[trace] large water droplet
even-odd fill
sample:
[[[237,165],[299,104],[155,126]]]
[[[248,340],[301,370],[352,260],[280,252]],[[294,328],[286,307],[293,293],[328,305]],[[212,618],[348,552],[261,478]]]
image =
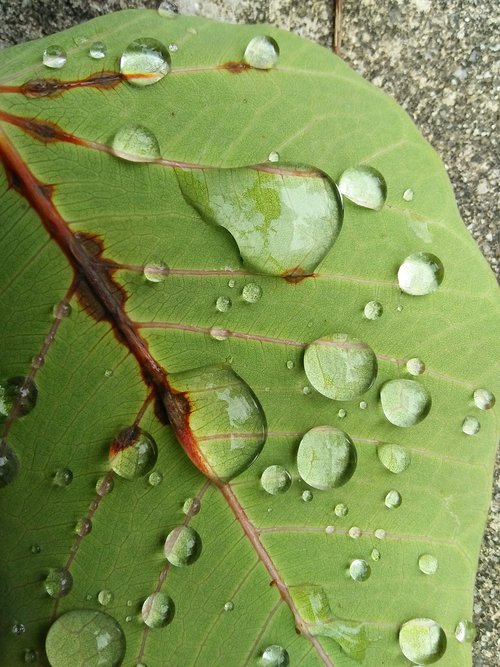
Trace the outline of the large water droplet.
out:
[[[423,374],[425,370],[425,366],[424,362],[420,359],[415,357],[410,359],[406,363],[406,368],[407,372],[414,376],[417,376]]]
[[[364,308],[364,315],[366,319],[372,320],[376,320],[380,318],[383,313],[383,307],[381,303],[377,301],[369,301]]]
[[[65,50],[61,47],[57,45],[50,45],[44,50],[42,60],[44,65],[49,68],[54,69],[60,69],[66,64],[67,60],[67,54]]]
[[[0,380],[0,422],[10,414],[15,407],[17,416],[22,416],[26,415],[32,411],[36,404],[38,393],[36,385],[29,377],[16,376],[8,379]]]
[[[418,561],[418,566],[421,572],[427,575],[432,575],[436,573],[439,567],[438,560],[434,555],[425,553],[419,556]]]
[[[163,0],[158,6],[157,10],[160,15],[169,18],[175,18],[179,14],[179,10],[176,4],[170,0]]]
[[[102,59],[106,56],[107,48],[104,42],[100,41],[95,41],[97,42],[92,43],[89,49],[89,54],[91,58],[96,59]]]
[[[278,495],[284,493],[290,488],[292,481],[290,474],[285,468],[279,465],[271,465],[264,470],[261,477],[261,484],[263,489],[268,493],[272,495]]]
[[[144,266],[143,273],[145,278],[148,282],[155,283],[159,283],[163,281],[169,273],[169,269],[165,265],[157,263],[151,263]]]
[[[17,476],[20,468],[19,461],[16,454],[7,441],[2,439],[0,442],[0,488],[4,487],[11,483]]]
[[[350,400],[359,396],[368,390],[375,380],[377,372],[377,361],[373,350],[365,343],[346,334],[340,333],[316,340],[307,347],[304,356],[304,367],[308,379],[315,389],[328,398],[339,400]]]
[[[175,614],[175,606],[172,598],[161,592],[151,594],[144,602],[141,613],[145,624],[151,628],[158,628],[163,627],[171,622]]]
[[[480,429],[480,423],[478,419],[472,416],[467,416],[464,420],[462,426],[462,430],[464,434],[470,435],[474,435],[478,433]]]
[[[261,299],[262,293],[262,288],[257,283],[251,282],[245,285],[242,290],[242,299],[248,303],[255,303]]]
[[[488,410],[492,408],[495,404],[495,397],[491,391],[484,389],[476,389],[474,392],[473,397],[476,407],[482,410]]]
[[[405,657],[415,664],[421,665],[425,665],[433,663],[437,661],[444,655],[447,643],[446,636],[440,625],[433,620],[428,618],[417,618],[408,621],[402,625],[399,634],[399,642],[401,650]]]
[[[154,84],[163,78],[170,70],[170,55],[167,48],[160,42],[151,38],[140,38],[130,43],[122,54],[120,61],[120,71],[126,78],[128,82],[138,86],[144,86]]]
[[[410,427],[422,421],[429,413],[431,406],[431,396],[425,387],[415,380],[397,379],[385,383],[381,389],[380,396],[383,412],[388,421],[397,426],[404,427]]]
[[[165,540],[164,549],[165,556],[170,563],[175,566],[180,567],[189,565],[196,561],[201,552],[202,546],[201,539],[197,531],[188,526],[178,526],[171,531]]]
[[[45,645],[47,657],[52,667],[88,667],[95,665],[101,667],[118,667],[122,663],[125,653],[125,639],[121,628],[114,618],[101,611],[83,610],[74,610],[65,613],[54,622],[48,632]]]
[[[113,598],[113,596],[112,592],[106,589],[102,589],[98,594],[97,599],[99,603],[103,606],[107,606],[108,605],[112,602]]]
[[[377,454],[379,459],[386,469],[395,474],[398,474],[405,471],[409,466],[411,462],[411,454],[405,447],[395,444],[384,444],[377,447]]]
[[[122,430],[111,444],[109,452],[109,458],[111,467],[116,474],[123,478],[131,480],[136,479],[150,472],[156,462],[158,453],[156,443],[150,434],[144,431],[139,427],[135,425]]]
[[[261,667],[288,667],[289,663],[289,654],[282,646],[276,645],[269,645],[263,652],[260,661]]]
[[[256,36],[250,40],[245,50],[243,58],[246,63],[252,67],[265,70],[271,69],[276,66],[279,59],[279,47],[276,41],[272,38],[268,36]]]
[[[387,195],[387,187],[384,177],[374,168],[364,165],[349,168],[344,171],[341,176],[338,185],[340,191],[345,197],[359,206],[375,210],[380,210],[384,205]]]
[[[215,304],[216,309],[220,312],[227,312],[230,310],[232,303],[230,298],[226,296],[219,296],[216,301]]]
[[[73,585],[73,578],[70,572],[64,568],[60,568],[56,569],[51,569],[46,578],[44,583],[46,592],[53,598],[59,598],[69,594]]]
[[[158,141],[153,132],[144,126],[135,124],[129,124],[120,128],[113,137],[112,144],[112,148],[115,155],[123,159],[134,162],[147,162],[160,158],[160,149]]]
[[[419,296],[430,294],[439,288],[444,276],[444,269],[442,263],[435,255],[424,252],[417,252],[407,257],[401,265],[398,271],[398,283],[401,290],[407,294]]]
[[[352,441],[346,433],[334,427],[328,426],[314,427],[306,433],[301,440],[297,454],[297,465],[300,476],[308,485],[321,490],[325,490],[342,486],[351,478],[355,470],[357,461],[356,450]]]
[[[65,468],[59,468],[55,473],[52,479],[52,483],[57,486],[62,487],[66,487],[70,485],[73,479],[73,473],[70,468],[63,467]]]
[[[400,494],[397,490],[390,490],[385,497],[385,504],[387,508],[391,509],[398,508],[402,502],[402,498]]]
[[[365,560],[361,559],[356,559],[351,562],[349,569],[349,573],[351,577],[354,581],[363,581],[367,580],[370,576],[371,572],[371,568]]]
[[[455,629],[455,637],[459,642],[464,643],[469,643],[473,642],[476,637],[477,633],[476,626],[470,620],[462,619],[457,625]]]

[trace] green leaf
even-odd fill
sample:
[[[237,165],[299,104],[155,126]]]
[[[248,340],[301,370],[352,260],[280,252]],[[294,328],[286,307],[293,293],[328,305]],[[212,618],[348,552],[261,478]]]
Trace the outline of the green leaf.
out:
[[[457,667],[470,664],[470,643],[455,639],[455,626],[469,628],[476,562],[488,503],[497,427],[493,395],[498,395],[498,300],[494,278],[460,220],[442,163],[399,107],[326,50],[268,26],[228,26],[197,18],[168,18],[153,11],[128,11],[98,19],[53,37],[8,49],[0,59],[0,133],[2,246],[0,396],[3,425],[0,464],[2,515],[2,659],[5,664],[97,665],[134,664],[177,666],[288,664],[294,666],[407,665],[409,659]],[[88,50],[95,41],[104,42],[105,58],[91,59]],[[243,61],[247,43],[261,34],[277,40],[279,61],[272,40],[256,40]],[[45,49],[51,62],[68,62],[53,70],[41,64]],[[343,173],[344,218],[336,185]]]

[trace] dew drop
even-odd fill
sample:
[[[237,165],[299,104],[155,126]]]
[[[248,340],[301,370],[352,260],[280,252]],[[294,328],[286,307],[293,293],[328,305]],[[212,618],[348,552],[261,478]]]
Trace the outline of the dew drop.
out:
[[[128,161],[135,162],[146,162],[158,159],[160,156],[160,149],[158,141],[153,132],[144,126],[136,124],[127,124],[119,129],[115,134],[112,141],[112,146],[113,152],[116,156]],[[146,279],[151,281],[151,277]]]
[[[312,391],[310,387],[306,385],[306,386],[303,387],[302,392],[305,395],[311,395]]]
[[[55,569],[51,569],[46,578],[44,583],[46,592],[53,598],[59,598],[69,594],[73,585],[73,578],[70,572],[64,568],[59,568]]]
[[[38,391],[34,381],[28,377],[20,376],[16,376],[5,380],[0,380],[0,422],[10,414],[15,408],[17,416],[25,416],[33,410],[36,404],[38,395]]]
[[[134,618],[130,615],[127,615],[125,618],[125,622],[128,623],[130,623],[133,619]]]
[[[152,470],[156,462],[158,453],[156,443],[150,434],[135,425],[133,425],[121,431],[112,443],[109,452],[109,459],[111,467],[116,474],[128,480],[133,480],[143,476]]]
[[[102,589],[104,590],[99,591],[97,598],[98,602],[103,606],[107,606],[111,603],[113,599],[113,595],[112,592],[106,589]]]
[[[347,505],[344,503],[337,503],[334,509],[336,516],[341,517],[345,517],[348,513],[349,510]]]
[[[325,527],[325,533],[328,534],[332,534],[335,532],[335,528],[333,525],[329,525]]]
[[[229,612],[233,611],[235,606],[233,601],[227,601],[224,605],[224,610],[225,612]]]
[[[421,572],[427,575],[432,575],[436,573],[439,567],[438,560],[434,555],[425,553],[419,556],[418,561],[418,566]]]
[[[481,410],[488,410],[492,408],[495,404],[495,397],[491,391],[484,389],[475,389],[473,396],[475,406]]]
[[[401,265],[398,271],[398,283],[401,290],[407,294],[418,296],[430,294],[438,289],[442,282],[444,274],[444,269],[442,263],[435,255],[424,252],[417,252],[407,257]]]
[[[140,38],[130,43],[122,54],[120,61],[120,70],[129,83],[139,86],[144,86],[153,84],[161,80],[170,70],[170,54],[164,45],[160,42],[151,38]]]
[[[459,621],[455,629],[455,637],[459,642],[464,643],[472,643],[476,637],[477,633],[476,626],[469,620],[464,619]]]
[[[401,304],[396,307],[396,311],[399,313],[403,311],[403,306]]]
[[[80,667],[94,665],[102,667],[118,667],[123,661],[125,654],[125,639],[121,628],[114,618],[103,612],[90,610],[73,610],[63,614],[53,623],[48,632],[45,645],[47,657],[51,667]]]
[[[309,490],[304,490],[301,496],[301,499],[305,502],[311,502],[313,499],[313,493]]]
[[[267,70],[275,67],[279,59],[279,47],[276,41],[272,37],[260,35],[251,39],[246,48],[244,53],[243,60],[249,65],[257,69]]]
[[[380,461],[386,469],[395,474],[403,473],[409,466],[411,462],[411,455],[408,449],[402,446],[395,444],[384,444],[377,447],[377,454]]]
[[[66,487],[70,485],[73,480],[73,472],[68,467],[64,467],[58,469],[53,476],[52,481],[53,484],[60,487]]]
[[[220,327],[212,327],[210,330],[210,336],[215,340],[220,341],[224,341],[228,339],[230,335],[230,333],[227,329]]]
[[[159,283],[164,281],[169,272],[169,268],[162,264],[151,263],[144,266],[143,273],[144,277],[148,282],[155,283]]]
[[[91,532],[92,528],[92,523],[90,519],[86,517],[78,520],[75,527],[75,533],[81,537],[85,537]]]
[[[359,581],[361,582],[367,580],[370,576],[371,572],[371,568],[365,560],[361,559],[356,559],[351,562],[349,569],[349,573],[351,577],[354,581]]]
[[[279,162],[280,158],[279,152],[273,151],[269,153],[268,157],[268,161],[274,163],[275,163]]]
[[[64,301],[59,302],[61,303],[56,304],[53,308],[53,317],[56,319],[61,320],[65,319],[71,315],[72,309],[71,305]]]
[[[402,498],[399,492],[395,490],[391,490],[386,494],[384,502],[386,507],[390,509],[398,508],[402,502]]]
[[[0,440],[0,488],[4,487],[11,483],[18,475],[20,467],[18,458],[14,451],[6,440]]]
[[[359,527],[355,526],[354,526],[349,529],[348,534],[352,539],[358,539],[362,536],[362,531]]]
[[[188,526],[178,526],[171,531],[165,540],[164,549],[165,556],[170,563],[177,567],[181,567],[189,565],[195,562],[201,553],[202,545],[201,539],[197,531]]]
[[[104,376],[107,378],[109,378],[113,376],[113,370],[111,369],[106,369],[104,372]]]
[[[399,642],[402,653],[413,663],[419,665],[425,665],[433,663],[440,659],[445,652],[447,643],[446,636],[440,625],[433,620],[428,618],[417,618],[408,621],[401,626],[399,633]]]
[[[161,472],[157,471],[154,471],[149,474],[148,480],[149,484],[154,487],[158,486],[163,480],[163,476]]]
[[[291,370],[293,369],[295,365],[293,361],[291,360],[287,360],[286,364],[286,368],[289,370]]]
[[[179,10],[176,4],[169,0],[163,0],[158,6],[157,10],[160,15],[167,18],[175,18],[179,14]]]
[[[413,190],[409,188],[403,192],[403,199],[408,202],[413,200],[414,194]]]
[[[261,667],[289,667],[289,654],[281,645],[269,645],[263,652],[260,661]]]
[[[374,168],[364,165],[359,165],[345,170],[340,177],[338,185],[340,191],[345,197],[359,206],[370,209],[379,210],[383,208],[387,195],[387,186],[384,177]]]
[[[236,283],[237,282],[233,279],[230,279],[228,282],[228,287],[230,288],[234,288]]]
[[[36,650],[32,649],[25,649],[23,656],[24,663],[29,664],[31,664],[37,662],[39,658],[38,652]]]
[[[290,474],[285,468],[279,465],[271,465],[264,470],[261,477],[261,486],[266,492],[272,495],[278,495],[286,492],[290,488],[292,481]]]
[[[45,359],[43,354],[37,354],[39,355],[35,355],[32,359],[32,362],[33,368],[37,370],[41,368],[44,364],[45,363]]]
[[[26,632],[26,628],[24,624],[18,622],[14,622],[11,626],[11,633],[18,636],[23,634]]]
[[[170,43],[168,46],[168,49],[170,53],[176,53],[178,50],[178,45],[174,43]]]
[[[194,516],[198,514],[201,508],[201,503],[198,498],[191,497],[186,499],[183,505],[183,514]]]
[[[108,475],[106,475],[98,479],[96,486],[96,491],[99,496],[103,497],[109,494],[113,490],[114,486],[114,481],[112,477]]]
[[[464,420],[462,426],[462,431],[467,435],[476,435],[479,431],[481,426],[479,421],[476,417],[468,416]]]
[[[377,548],[372,549],[372,550],[370,555],[372,560],[375,561],[381,560],[380,559],[380,552]]]
[[[377,373],[377,361],[373,350],[365,343],[346,334],[340,333],[318,339],[307,346],[304,356],[304,365],[307,378],[316,390],[329,398],[337,400],[350,400],[356,398],[367,391],[374,383]]]
[[[361,401],[359,404],[359,408],[363,410],[366,410],[368,407],[368,403],[365,401]]]
[[[383,529],[376,529],[374,532],[374,537],[380,540],[385,539],[386,535],[386,531]]]
[[[364,317],[369,320],[376,320],[380,318],[383,313],[383,307],[381,303],[377,301],[370,301],[365,304],[364,310]]]
[[[242,290],[242,299],[248,303],[255,303],[260,300],[263,292],[261,286],[253,282],[250,282],[245,285]]]
[[[431,397],[428,391],[422,384],[414,380],[400,379],[387,381],[381,388],[380,397],[381,403],[384,414],[388,421],[397,426],[402,427],[410,427],[422,421],[429,413],[431,406]]]
[[[229,297],[225,296],[219,296],[216,301],[215,305],[217,310],[220,312],[228,312],[230,309],[232,305],[231,299]]]
[[[409,374],[416,376],[423,374],[425,371],[425,365],[423,361],[419,358],[415,357],[410,359],[406,362],[406,369]]]
[[[352,441],[346,433],[334,427],[328,426],[321,426],[309,430],[303,437],[300,443],[297,454],[297,465],[300,476],[307,484],[317,489],[325,490],[342,486],[351,478],[355,470],[357,462],[356,450]]]
[[[91,58],[99,60],[105,57],[107,52],[107,48],[104,42],[100,41],[95,41],[97,42],[92,43],[89,49],[89,54]]]
[[[35,543],[30,546],[30,552],[35,555],[38,555],[42,550],[41,546],[37,543]]]
[[[344,419],[347,415],[347,411],[344,409],[342,408],[338,410],[337,415],[340,419]]]
[[[61,47],[57,45],[50,45],[44,50],[42,60],[43,64],[47,67],[53,69],[61,69],[66,64],[67,60],[67,55],[65,50]]]
[[[144,602],[141,611],[144,623],[151,628],[157,628],[164,627],[172,621],[175,614],[175,606],[172,598],[161,592],[151,594]]]

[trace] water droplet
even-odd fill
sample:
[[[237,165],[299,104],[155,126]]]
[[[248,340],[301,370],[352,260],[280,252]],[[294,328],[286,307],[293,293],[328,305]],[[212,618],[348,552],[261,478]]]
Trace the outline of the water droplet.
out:
[[[59,568],[55,569],[51,569],[46,578],[44,583],[46,592],[53,598],[59,598],[69,594],[73,585],[73,578],[70,572],[64,568]]]
[[[143,273],[146,280],[152,283],[159,283],[164,281],[170,270],[165,265],[157,263],[151,263],[144,266]]]
[[[361,559],[356,559],[351,562],[349,569],[349,573],[351,577],[354,581],[363,581],[367,580],[370,576],[371,572],[371,568],[365,560]]]
[[[398,305],[396,308],[396,311],[399,313],[403,311],[403,307],[402,305]]]
[[[172,621],[175,614],[175,606],[172,598],[161,592],[151,594],[144,602],[141,613],[145,624],[151,628],[157,628],[164,627]]]
[[[295,365],[293,361],[291,360],[287,360],[286,364],[286,368],[290,370],[292,370],[293,369]]]
[[[64,301],[59,302],[61,303],[56,304],[53,308],[53,317],[56,319],[61,320],[65,319],[71,315],[72,309],[71,305]]]
[[[150,434],[142,430],[140,427],[134,425],[121,431],[112,443],[109,452],[109,458],[111,467],[116,474],[126,479],[132,480],[145,475],[152,469],[156,462],[158,453],[156,443]]]
[[[67,60],[67,55],[65,50],[61,47],[57,45],[50,45],[44,50],[42,60],[44,65],[49,68],[54,69],[60,69],[66,64]]]
[[[148,480],[149,484],[154,487],[158,486],[163,480],[163,476],[161,472],[157,471],[154,471],[149,474]]]
[[[21,635],[25,633],[26,629],[24,623],[14,622],[11,626],[11,633],[15,635]]]
[[[313,493],[309,490],[304,490],[301,496],[301,499],[305,502],[311,502],[313,499]]]
[[[103,612],[91,610],[73,610],[63,614],[53,623],[48,632],[45,645],[47,657],[51,667],[67,667],[71,665],[98,665],[102,667],[118,667],[122,663],[125,653],[125,639],[121,628],[114,618]]]
[[[290,488],[292,481],[290,474],[285,468],[279,465],[271,465],[264,470],[261,477],[261,484],[263,489],[268,493],[272,495],[278,495],[286,492]]]
[[[63,467],[65,468],[59,468],[55,473],[52,480],[53,484],[60,487],[66,487],[70,485],[73,480],[73,473],[70,468]]]
[[[92,523],[89,518],[85,517],[78,520],[76,524],[75,529],[76,534],[81,537],[85,537],[91,532],[92,528]]]
[[[484,389],[476,389],[473,395],[475,406],[481,410],[488,410],[492,408],[495,404],[495,397],[491,391]]]
[[[42,549],[40,545],[37,543],[35,543],[30,546],[30,552],[35,555],[41,553]]]
[[[406,368],[407,372],[414,376],[417,376],[423,374],[425,370],[425,366],[424,362],[420,359],[415,357],[410,359],[406,363]]]
[[[338,410],[337,415],[340,419],[344,419],[347,415],[347,411],[344,409],[342,408]]]
[[[306,386],[303,387],[302,392],[305,395],[311,395],[312,391],[310,387],[306,385]]]
[[[92,602],[93,596],[93,595],[89,593],[85,597],[86,600],[90,602],[91,600]]]
[[[120,61],[120,71],[126,78],[129,83],[139,86],[144,86],[153,84],[161,80],[170,70],[170,54],[164,45],[160,42],[151,38],[140,38],[130,43],[122,54]]]
[[[125,618],[125,622],[128,623],[130,623],[133,619],[134,618],[130,615],[127,615]]]
[[[359,206],[370,209],[379,210],[383,208],[387,195],[387,187],[384,177],[374,168],[364,165],[360,165],[345,170],[340,177],[338,185],[340,191],[345,197]]]
[[[374,536],[378,539],[383,540],[381,539],[385,539],[386,535],[386,531],[383,529],[376,529],[374,532]]]
[[[0,440],[0,488],[4,487],[11,483],[17,476],[20,468],[19,461],[14,451],[7,442],[6,440]],[[1,398],[0,403],[1,405]]]
[[[183,507],[183,513],[187,515],[188,514],[194,516],[199,513],[201,508],[201,504],[198,498],[189,498],[184,501]]]
[[[280,156],[278,152],[274,151],[273,151],[269,153],[268,157],[268,161],[274,163],[275,163],[279,162]]]
[[[219,296],[216,301],[215,305],[217,310],[220,312],[225,312],[229,311],[232,305],[231,299],[229,297],[225,296]]]
[[[344,503],[337,503],[334,509],[335,514],[339,517],[345,517],[348,513],[348,506]]]
[[[104,376],[107,378],[109,378],[113,376],[113,370],[111,369],[106,369],[104,372]]]
[[[471,435],[476,435],[479,431],[481,426],[479,421],[476,417],[468,416],[464,420],[462,426],[462,430],[464,434]]]
[[[402,498],[399,492],[395,490],[390,490],[386,495],[384,500],[386,507],[390,509],[397,508],[402,504]]]
[[[230,335],[230,333],[227,329],[220,327],[212,327],[210,331],[210,336],[214,339],[218,341],[224,341],[228,339]]]
[[[425,665],[433,663],[440,659],[445,652],[447,643],[445,634],[443,630],[434,620],[426,618],[417,618],[408,621],[401,626],[399,634],[399,642],[401,650],[405,657],[415,664],[421,665]]]
[[[174,43],[170,43],[168,46],[168,49],[170,53],[174,53],[178,51],[178,45]]]
[[[224,611],[229,612],[234,610],[234,606],[235,606],[233,601],[229,601],[224,604]]]
[[[354,526],[349,529],[348,533],[350,537],[354,539],[358,539],[362,536],[362,531],[359,527],[355,526]]]
[[[422,421],[429,413],[431,406],[431,396],[425,387],[420,383],[414,380],[400,379],[388,381],[382,386],[380,394],[381,403],[384,414],[388,421],[397,426],[404,427],[410,427]]]
[[[300,443],[297,454],[297,465],[300,476],[307,484],[317,489],[325,490],[342,486],[351,478],[355,470],[357,462],[356,450],[352,441],[346,433],[334,427],[328,426],[321,426],[309,430],[303,437]]]
[[[105,475],[98,480],[96,484],[96,491],[98,495],[102,497],[107,495],[113,490],[114,486],[114,481],[112,477],[108,475]]]
[[[470,620],[462,619],[457,625],[455,629],[455,637],[459,642],[464,643],[472,643],[476,637],[477,633],[476,626]]]
[[[44,364],[45,363],[45,359],[43,354],[37,354],[39,355],[35,355],[32,359],[32,362],[33,368],[37,370],[41,368]]]
[[[377,548],[372,549],[372,550],[370,555],[372,560],[375,561],[381,560],[380,559],[380,552]]]
[[[359,408],[363,410],[366,410],[368,407],[368,403],[365,401],[361,401],[359,404]]]
[[[36,385],[29,377],[17,376],[4,380],[0,380],[0,422],[12,412],[15,407],[17,416],[25,416],[33,410],[36,404],[38,393]]]
[[[120,128],[113,137],[112,144],[113,151],[116,156],[128,161],[137,162],[146,162],[155,160],[160,157],[160,149],[158,141],[153,132],[144,126],[135,124],[129,124]],[[151,277],[146,279],[151,281]],[[157,273],[156,275],[162,275]]]
[[[430,554],[421,554],[418,559],[418,566],[421,572],[427,575],[432,575],[436,573],[439,567],[438,560],[434,555]]]
[[[37,662],[39,658],[38,652],[36,650],[32,649],[25,649],[23,656],[23,659],[26,664],[29,664]]]
[[[176,567],[180,567],[189,565],[196,561],[201,553],[202,545],[201,539],[197,531],[188,526],[178,526],[171,531],[165,540],[164,549],[165,556],[170,563]]]
[[[403,192],[403,199],[408,202],[413,200],[414,194],[413,190],[410,187]]]
[[[405,447],[395,444],[385,444],[377,446],[377,454],[380,461],[386,469],[395,474],[403,473],[409,466],[411,462],[411,454]]]
[[[364,308],[364,318],[371,320],[376,320],[380,318],[383,313],[383,307],[381,303],[377,301],[368,301]]]
[[[278,645],[269,645],[263,652],[260,661],[261,667],[288,667],[289,663],[289,654],[284,648]]]
[[[99,603],[103,606],[107,606],[108,605],[112,602],[113,598],[113,593],[106,589],[102,589],[98,594],[97,599]]]
[[[107,48],[104,42],[100,41],[96,41],[90,46],[89,53],[90,57],[94,59],[102,59],[106,56]]]
[[[442,263],[435,255],[424,252],[417,252],[407,257],[401,265],[398,271],[398,283],[401,290],[407,294],[417,296],[426,295],[431,293],[438,289],[442,282],[444,274],[444,269]]]
[[[262,296],[262,289],[257,283],[251,282],[245,285],[242,290],[242,299],[248,303],[256,303]]]
[[[236,283],[237,282],[233,279],[230,279],[228,282],[228,287],[230,288],[234,288]]]
[[[266,70],[271,69],[276,66],[279,58],[279,47],[276,41],[272,37],[259,35],[251,39],[246,48],[244,53],[243,60],[253,68]]]
[[[339,400],[350,400],[364,393],[371,387],[375,380],[377,372],[377,361],[373,350],[365,343],[346,334],[336,334],[321,338],[307,346],[304,356],[304,367],[308,379],[315,389],[328,398]]]
[[[157,10],[160,15],[167,18],[175,18],[179,14],[179,10],[176,4],[169,0],[163,0],[159,5]]]

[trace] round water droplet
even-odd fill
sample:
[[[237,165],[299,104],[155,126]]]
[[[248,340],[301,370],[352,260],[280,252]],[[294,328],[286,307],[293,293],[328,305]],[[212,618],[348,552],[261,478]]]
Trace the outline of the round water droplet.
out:
[[[280,157],[278,152],[274,151],[273,151],[269,153],[268,157],[268,161],[274,163],[280,162],[279,161]]]
[[[335,514],[339,517],[345,517],[348,513],[348,506],[344,503],[337,503],[334,509]]]
[[[409,466],[411,462],[411,454],[405,447],[395,444],[385,444],[377,446],[377,454],[380,461],[386,469],[395,474],[403,473]]]
[[[332,534],[335,532],[335,528],[333,525],[329,525],[325,527],[325,533],[328,534]]]
[[[6,440],[0,440],[0,488],[4,487],[11,483],[18,475],[20,466],[17,456]]]
[[[383,307],[381,303],[377,301],[369,301],[364,308],[364,318],[371,320],[376,320],[380,318],[383,313]]]
[[[29,377],[20,376],[16,376],[8,379],[0,380],[0,422],[10,414],[15,407],[17,416],[22,416],[26,415],[32,411],[36,404],[38,393],[36,385]]]
[[[244,53],[243,60],[253,68],[266,70],[271,69],[276,66],[279,58],[279,47],[276,41],[272,38],[268,36],[256,36],[249,41]]]
[[[216,301],[215,305],[217,310],[220,312],[228,312],[230,309],[232,305],[231,299],[229,297],[225,296],[219,296]]]
[[[92,523],[89,518],[85,517],[78,520],[76,524],[75,529],[76,534],[81,537],[85,537],[91,532],[92,528]]]
[[[89,54],[91,58],[96,59],[102,59],[106,56],[107,48],[104,42],[100,41],[95,41],[97,42],[92,43],[89,49]]]
[[[151,595],[144,601],[141,613],[145,624],[151,628],[157,628],[164,627],[172,621],[175,614],[175,606],[172,598],[161,592],[158,592]]]
[[[409,188],[403,192],[403,199],[408,202],[413,200],[414,194],[413,190]]]
[[[70,485],[73,480],[73,473],[70,468],[63,467],[65,468],[59,468],[55,473],[52,480],[53,484],[60,487],[66,487]]]
[[[347,411],[344,409],[342,408],[338,410],[337,415],[340,419],[344,419],[347,415]]]
[[[178,45],[174,43],[170,43],[168,46],[168,49],[170,53],[174,53],[178,51]]]
[[[312,391],[310,387],[306,385],[306,386],[303,387],[302,392],[305,395],[311,395]]]
[[[154,471],[149,474],[148,480],[149,484],[154,487],[158,486],[163,480],[163,476],[161,472],[157,471]]]
[[[170,563],[175,566],[180,567],[189,565],[195,562],[201,553],[202,545],[201,539],[197,531],[188,526],[179,526],[171,531],[165,540],[164,549],[165,556]]]
[[[102,589],[98,594],[97,599],[99,603],[103,606],[107,606],[108,605],[112,602],[113,598],[113,596],[112,592],[106,589]]]
[[[325,490],[342,486],[351,478],[355,470],[357,462],[356,450],[352,441],[346,433],[334,427],[328,426],[314,427],[304,435],[300,443],[297,455],[297,465],[300,476],[308,485],[321,490]]]
[[[464,619],[457,624],[455,631],[455,637],[459,642],[464,643],[469,643],[473,642],[477,634],[477,630],[475,624],[468,620]]]
[[[479,421],[476,417],[468,416],[464,420],[462,426],[462,430],[464,434],[471,435],[476,435],[479,431],[481,426]]]
[[[188,514],[194,516],[199,513],[201,508],[201,504],[198,498],[189,498],[184,501],[183,507],[183,513],[187,515]]]
[[[90,610],[74,610],[65,613],[54,622],[48,632],[45,645],[47,657],[51,667],[88,667],[95,665],[102,667],[118,667],[123,661],[125,654],[125,639],[121,628],[114,618],[103,612]]]
[[[37,662],[39,658],[38,653],[36,650],[32,649],[25,649],[23,656],[24,663],[29,664],[31,664]]]
[[[367,580],[370,576],[371,572],[371,568],[365,560],[361,559],[356,559],[351,562],[349,569],[349,573],[351,577],[354,581],[363,581]]]
[[[291,360],[287,360],[286,364],[286,368],[290,370],[292,370],[293,369],[295,365],[293,361]]]
[[[406,368],[407,372],[414,376],[421,375],[425,370],[425,366],[424,362],[420,359],[415,357],[410,359],[406,362]]]
[[[164,281],[170,270],[165,265],[157,263],[151,263],[144,266],[143,272],[144,278],[148,281],[152,283],[159,283]]]
[[[42,60],[44,65],[49,68],[54,69],[60,69],[66,64],[67,60],[67,55],[65,50],[61,47],[57,45],[51,45],[44,50]]]
[[[386,531],[383,529],[376,529],[374,532],[374,536],[378,539],[382,540],[383,539],[386,537]]]
[[[444,269],[442,263],[435,255],[424,252],[419,252],[411,255],[406,258],[401,265],[398,271],[398,283],[401,290],[410,295],[420,296],[429,294],[438,289],[442,282],[444,275]]]
[[[408,621],[401,626],[399,634],[399,642],[401,650],[405,657],[415,664],[421,665],[425,665],[433,663],[439,660],[445,653],[447,642],[445,633],[438,623],[431,619],[425,618],[417,618]]]
[[[316,390],[329,398],[337,400],[350,400],[356,398],[368,390],[375,380],[377,372],[377,361],[373,350],[365,343],[346,334],[334,334],[334,335],[318,339],[307,347],[304,356],[304,365],[307,378]]]
[[[402,498],[399,492],[395,490],[390,490],[386,495],[384,500],[386,507],[390,509],[397,508],[402,504]]]
[[[381,560],[380,559],[380,552],[377,548],[372,549],[372,550],[370,555],[372,560],[375,561]]]
[[[302,494],[301,495],[301,499],[305,502],[311,502],[313,499],[313,493],[309,490],[304,490]]]
[[[120,70],[129,83],[139,86],[144,86],[153,84],[161,80],[170,70],[170,55],[167,48],[160,42],[151,38],[140,38],[130,43],[122,54],[120,61]]]
[[[53,317],[56,319],[61,320],[65,319],[71,315],[72,309],[71,305],[68,303],[63,301],[53,306]]]
[[[233,601],[227,601],[224,605],[224,611],[229,612],[234,610],[234,606],[235,606]]]
[[[228,339],[230,334],[230,333],[227,329],[219,327],[213,327],[210,331],[210,336],[214,339],[218,341],[224,341]]]
[[[262,296],[263,291],[261,287],[257,283],[251,282],[245,285],[242,290],[242,299],[248,303],[256,303]]]
[[[98,495],[102,497],[109,494],[113,490],[114,486],[114,482],[113,478],[109,475],[105,475],[98,480],[96,484],[96,491]]]
[[[268,493],[272,495],[278,495],[286,492],[290,488],[292,481],[290,474],[285,468],[279,465],[271,465],[264,470],[261,477],[261,484],[263,489]]]
[[[338,185],[340,191],[345,197],[359,206],[370,209],[379,210],[383,208],[387,195],[387,186],[384,177],[374,168],[364,165],[360,165],[346,169],[341,176]]]
[[[368,407],[368,403],[365,401],[361,401],[359,404],[359,408],[363,410],[366,410]]]
[[[40,545],[37,543],[35,543],[30,546],[30,552],[35,555],[41,553],[42,549]]]
[[[278,645],[269,645],[263,652],[260,661],[261,667],[289,667],[289,654],[284,648]]]
[[[167,18],[175,18],[179,14],[179,10],[176,4],[170,0],[163,0],[158,6],[157,10],[160,15]]]
[[[358,539],[362,536],[362,531],[359,527],[355,526],[354,526],[349,529],[348,534],[352,539]]]
[[[109,458],[111,467],[115,473],[124,478],[131,480],[136,479],[150,472],[156,462],[158,453],[156,443],[150,434],[144,431],[139,427],[134,425],[121,431],[112,443],[109,452]]]
[[[404,427],[410,427],[422,421],[429,413],[431,406],[431,396],[425,387],[420,383],[414,380],[398,379],[387,382],[382,386],[380,394],[381,403],[384,414],[388,421],[397,426]]]
[[[476,389],[473,394],[474,402],[476,407],[482,410],[488,410],[492,408],[495,404],[495,397],[491,391],[484,389]]]
[[[46,578],[44,583],[46,592],[53,598],[59,598],[69,594],[73,585],[73,578],[70,572],[64,568],[60,568],[56,569],[51,569]]]
[[[25,633],[26,629],[25,625],[16,621],[11,626],[11,633],[15,635],[21,635]]]
[[[128,161],[137,162],[148,162],[160,158],[160,149],[158,141],[153,132],[144,126],[135,124],[129,124],[120,128],[113,137],[112,144],[113,151],[116,156]]]
[[[418,559],[418,566],[421,572],[427,575],[432,575],[436,573],[439,566],[437,558],[431,554],[421,554]]]

